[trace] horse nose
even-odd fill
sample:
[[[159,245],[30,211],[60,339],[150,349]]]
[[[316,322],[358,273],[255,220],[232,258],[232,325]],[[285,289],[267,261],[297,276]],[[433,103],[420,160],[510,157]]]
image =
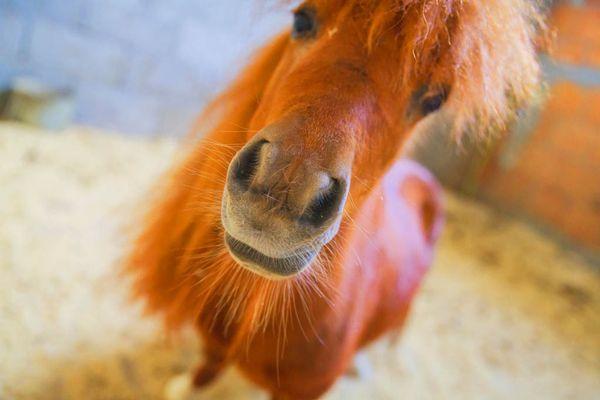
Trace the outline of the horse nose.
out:
[[[335,178],[322,173],[321,176],[321,186],[311,198],[306,205],[299,219],[302,222],[311,225],[316,228],[320,227],[341,211],[346,192],[347,181],[342,178]]]
[[[249,189],[251,181],[254,176],[260,161],[260,153],[263,146],[269,143],[266,139],[262,139],[247,145],[242,148],[232,162],[228,181],[230,183],[229,188],[238,191],[246,191]]]
[[[283,154],[276,144],[264,139],[260,139],[247,144],[241,149],[232,161],[228,178],[227,189],[235,200],[247,203],[242,206],[247,208],[276,210],[281,216],[315,229],[322,227],[341,212],[347,191],[348,181],[346,177],[336,176],[305,163],[299,167],[298,155]],[[294,176],[283,177],[290,169],[294,171]]]

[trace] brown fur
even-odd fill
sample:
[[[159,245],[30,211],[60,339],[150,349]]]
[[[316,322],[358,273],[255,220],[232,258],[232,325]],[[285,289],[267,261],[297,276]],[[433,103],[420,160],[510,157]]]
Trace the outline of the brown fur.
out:
[[[236,363],[247,376],[279,398],[314,399],[324,392],[347,367],[354,351],[387,331],[401,326],[413,295],[429,263],[440,215],[436,183],[416,170],[394,164],[402,146],[421,117],[413,108],[413,95],[420,86],[451,88],[445,108],[454,116],[456,133],[470,127],[480,132],[502,125],[516,108],[531,97],[539,75],[534,49],[534,33],[542,25],[533,4],[523,0],[349,0],[307,1],[320,12],[319,36],[309,45],[292,41],[287,33],[281,34],[262,50],[231,87],[207,108],[194,132],[207,132],[172,172],[147,218],[126,265],[135,278],[135,293],[146,300],[149,311],[162,314],[170,330],[189,322],[194,323],[209,349],[209,363],[197,372],[197,385],[209,382],[226,362]],[[343,153],[352,166],[352,183],[339,234],[328,244],[307,271],[284,281],[270,281],[239,267],[224,248],[219,206],[229,163],[236,152],[263,127],[298,114],[304,118],[295,140],[303,146],[289,143],[299,157]],[[395,198],[397,206],[377,203],[377,196]],[[394,182],[385,185],[387,177],[399,168]],[[405,282],[396,287],[389,282]]]

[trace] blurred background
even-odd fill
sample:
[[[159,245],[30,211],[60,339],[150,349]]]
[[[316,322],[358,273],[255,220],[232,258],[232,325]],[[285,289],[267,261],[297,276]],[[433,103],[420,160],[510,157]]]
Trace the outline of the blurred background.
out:
[[[194,361],[193,340],[184,337],[179,345],[164,340],[154,321],[142,318],[137,307],[126,302],[126,290],[114,269],[127,241],[122,229],[132,211],[176,154],[177,139],[186,133],[205,103],[232,79],[259,45],[291,23],[289,7],[277,1],[189,0],[0,0],[0,355],[0,398],[160,398],[161,387],[170,376],[187,368]],[[448,190],[448,221],[434,269],[415,307],[414,316],[402,345],[390,354],[378,347],[369,354],[381,374],[377,378],[345,380],[332,391],[331,398],[493,398],[600,398],[600,70],[600,3],[592,0],[550,2],[549,22],[556,35],[552,50],[540,54],[545,82],[536,104],[525,110],[507,132],[486,141],[455,143],[442,128],[427,132],[408,154],[432,170]],[[237,384],[215,388],[211,398],[261,398],[233,372],[224,379]]]
[[[206,100],[220,90],[243,65],[254,49],[289,23],[289,10],[273,1],[205,0],[201,1],[179,0],[3,0],[0,4],[0,80],[4,87],[22,77],[31,78],[49,88],[69,92],[69,99],[72,103],[74,122],[131,134],[152,135],[180,135],[186,131]]]
[[[131,135],[157,135],[180,136],[186,132],[206,101],[226,85],[258,46],[289,23],[289,10],[275,2],[216,0],[191,1],[187,0],[0,0],[0,84],[4,91],[4,115],[59,129],[71,123],[87,125]],[[600,168],[599,100],[600,70],[600,35],[598,5],[591,1],[556,2],[552,9],[551,24],[558,34],[551,56],[543,53],[542,60],[547,86],[539,105],[524,111],[519,123],[505,136],[490,143],[467,144],[458,150],[445,132],[439,132],[417,151],[418,157],[435,171],[447,185],[491,201],[499,207],[526,217],[551,231],[558,232],[571,242],[596,251],[600,250],[600,185],[596,176]],[[20,88],[26,98],[29,93],[38,98],[21,104],[22,99],[7,100],[6,92]]]

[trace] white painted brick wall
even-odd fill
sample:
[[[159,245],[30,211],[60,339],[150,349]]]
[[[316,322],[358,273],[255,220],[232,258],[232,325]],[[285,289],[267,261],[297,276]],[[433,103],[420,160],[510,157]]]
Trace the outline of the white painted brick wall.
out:
[[[23,18],[17,14],[6,9],[0,9],[0,60],[11,60],[18,61],[20,46],[23,36],[25,27],[25,22]]]
[[[114,85],[121,84],[126,72],[128,60],[126,49],[118,44],[103,37],[99,37],[88,32],[84,32],[51,20],[41,20],[34,23],[31,36],[30,57],[31,65],[36,69],[42,69],[46,67],[60,71],[78,81],[89,80],[108,85]]]
[[[252,51],[269,37],[290,22],[289,10],[271,0],[0,0],[0,84],[4,85],[16,76],[31,76],[52,85],[72,88],[77,102],[77,122],[126,132],[149,134],[181,134],[185,131],[206,100],[225,85],[246,62]]]

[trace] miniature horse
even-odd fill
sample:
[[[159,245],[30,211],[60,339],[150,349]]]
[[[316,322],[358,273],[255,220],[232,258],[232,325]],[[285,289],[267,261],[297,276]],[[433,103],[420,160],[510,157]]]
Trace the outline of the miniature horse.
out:
[[[204,340],[204,362],[193,375],[193,386],[200,387],[212,381],[226,364],[235,364],[249,379],[269,391],[274,399],[316,399],[325,392],[348,367],[356,351],[387,332],[401,328],[413,296],[431,260],[432,250],[441,222],[438,186],[423,168],[397,158],[419,122],[440,111],[453,117],[455,133],[470,127],[482,131],[503,125],[513,110],[529,99],[538,79],[534,37],[540,24],[536,8],[526,0],[311,0],[295,9],[293,27],[266,46],[231,87],[207,108],[196,131],[209,129],[206,137],[196,141],[168,179],[161,198],[155,203],[127,262],[128,271],[135,275],[135,292],[146,300],[149,311],[161,313],[171,330],[191,321]]]

